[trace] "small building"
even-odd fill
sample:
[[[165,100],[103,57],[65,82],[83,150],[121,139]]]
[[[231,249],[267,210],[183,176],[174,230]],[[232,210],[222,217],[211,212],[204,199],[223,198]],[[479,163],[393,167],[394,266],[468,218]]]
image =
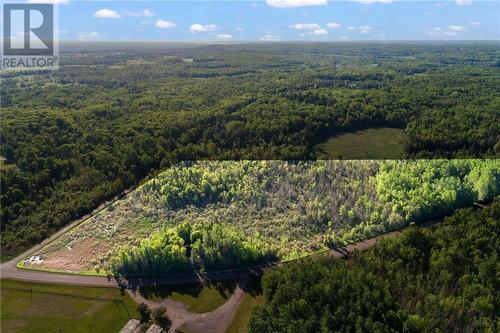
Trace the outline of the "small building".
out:
[[[153,324],[152,324],[146,332],[147,333],[164,333],[164,331],[160,326]]]
[[[120,333],[136,333],[140,332],[140,327],[141,325],[139,320],[135,319],[130,319],[126,324],[120,331]]]

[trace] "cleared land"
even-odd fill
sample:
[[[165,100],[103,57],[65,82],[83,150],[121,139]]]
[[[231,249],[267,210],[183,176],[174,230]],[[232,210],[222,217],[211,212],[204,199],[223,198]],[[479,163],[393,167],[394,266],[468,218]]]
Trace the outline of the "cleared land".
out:
[[[121,295],[119,290],[115,288],[97,288],[47,284],[27,283],[15,281],[1,280],[1,331],[21,333],[43,332],[100,333],[118,332],[131,316],[137,317],[136,310],[137,306],[128,295]]]
[[[221,244],[210,234],[207,242],[192,232],[206,229],[193,229],[190,237],[193,244],[187,246],[181,238],[184,229],[177,228],[184,222],[198,227],[215,222],[243,239],[230,249],[238,252],[242,246],[273,251],[279,259],[290,259],[385,232],[414,222],[425,221],[498,194],[500,187],[500,160],[362,161],[353,161],[327,161],[307,162],[259,161],[186,163],[170,168],[140,188],[46,246],[39,251],[42,262],[30,265],[35,268],[79,272],[104,272],[119,253],[133,265],[150,260],[143,255],[160,250],[155,261],[169,263],[163,248],[156,247],[165,232],[169,244],[175,245],[178,259],[188,263],[194,260],[217,263],[219,252],[208,253],[207,249],[216,249]],[[175,235],[177,244],[170,242]]]
[[[330,138],[318,146],[316,154],[318,158],[334,158],[355,159],[359,158],[364,159],[396,159],[403,158],[404,154],[404,130],[396,128],[383,127],[381,128],[376,128],[360,130],[353,133],[347,133],[335,136]]]

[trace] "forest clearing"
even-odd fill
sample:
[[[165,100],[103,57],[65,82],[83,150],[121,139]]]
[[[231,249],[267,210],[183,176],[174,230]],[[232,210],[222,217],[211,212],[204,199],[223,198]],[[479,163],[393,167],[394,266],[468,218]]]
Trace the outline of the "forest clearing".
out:
[[[24,262],[22,267],[89,274],[107,274],[111,272],[124,275],[177,273],[198,269],[209,270],[241,267],[265,262],[293,259],[393,230],[414,222],[418,223],[450,213],[457,208],[471,206],[474,202],[488,200],[497,195],[500,188],[500,160],[427,160],[401,161],[339,160],[306,162],[262,161],[213,161],[185,162],[166,170],[136,190],[47,245],[34,255],[41,259],[36,262]]]

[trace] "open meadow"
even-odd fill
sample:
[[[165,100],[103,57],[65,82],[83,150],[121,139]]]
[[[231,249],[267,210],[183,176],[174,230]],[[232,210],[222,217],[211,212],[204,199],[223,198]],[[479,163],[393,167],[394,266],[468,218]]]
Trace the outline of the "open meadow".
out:
[[[0,284],[1,316],[1,331],[12,333],[31,333],[35,332],[72,333],[106,333],[119,331],[126,322],[132,317],[138,317],[136,310],[137,306],[128,295],[122,295],[119,289],[111,288],[97,288],[63,285],[30,283],[6,280],[2,280]]]
[[[383,128],[373,128],[360,130],[353,133],[344,133],[330,138],[318,145],[316,154],[318,158],[323,159],[339,158],[346,159],[400,159],[404,157],[404,130],[396,128],[391,128],[385,127]]]

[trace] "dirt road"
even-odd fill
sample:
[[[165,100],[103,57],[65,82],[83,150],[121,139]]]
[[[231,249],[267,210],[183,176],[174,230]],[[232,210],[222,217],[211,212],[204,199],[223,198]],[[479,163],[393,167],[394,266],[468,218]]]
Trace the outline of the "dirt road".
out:
[[[152,309],[162,306],[165,306],[167,310],[166,312],[168,317],[172,323],[169,333],[173,333],[181,326],[191,332],[217,333],[224,332],[231,323],[244,297],[245,292],[240,287],[236,287],[233,293],[223,305],[212,311],[200,314],[190,312],[185,304],[168,298],[160,302],[151,301],[145,298],[138,293],[130,290],[127,291],[133,299],[138,303],[145,303]]]

